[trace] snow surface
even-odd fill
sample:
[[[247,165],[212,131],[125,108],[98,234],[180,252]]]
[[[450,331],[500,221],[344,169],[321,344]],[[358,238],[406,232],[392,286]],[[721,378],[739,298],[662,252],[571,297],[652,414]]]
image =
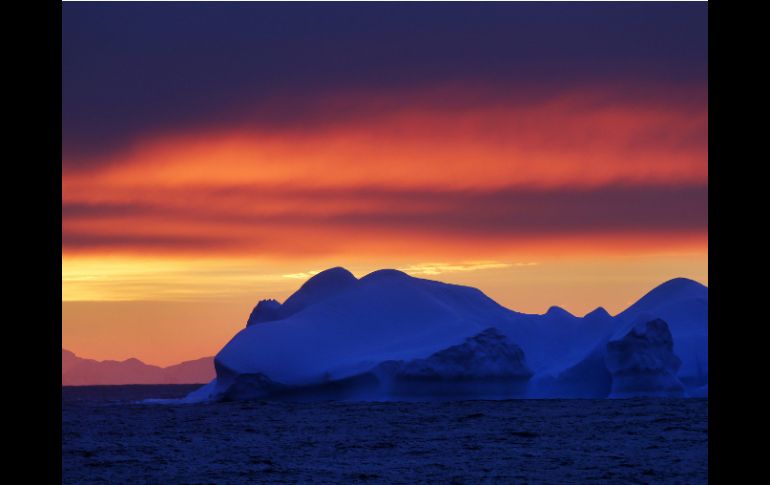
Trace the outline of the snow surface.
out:
[[[416,278],[396,270],[379,270],[357,279],[344,268],[332,268],[311,278],[281,306],[278,302],[258,304],[247,326],[235,335],[215,357],[217,378],[207,386],[188,397],[189,402],[222,398],[237,381],[242,388],[244,381],[264,382],[260,376],[279,386],[294,388],[319,385],[331,382],[350,382],[386,361],[412,361],[426,358],[443,350],[459,345],[488,328],[494,328],[522,350],[528,367],[534,373],[532,389],[551,397],[560,397],[570,385],[583,384],[595,393],[607,388],[608,371],[603,367],[607,344],[611,338],[627,334],[633,321],[640,315],[664,319],[668,324],[674,341],[674,352],[682,361],[682,369],[697,388],[707,383],[707,288],[694,281],[681,278],[660,285],[622,313],[613,318],[601,307],[580,318],[556,306],[541,315],[520,313],[504,308],[475,288]]]

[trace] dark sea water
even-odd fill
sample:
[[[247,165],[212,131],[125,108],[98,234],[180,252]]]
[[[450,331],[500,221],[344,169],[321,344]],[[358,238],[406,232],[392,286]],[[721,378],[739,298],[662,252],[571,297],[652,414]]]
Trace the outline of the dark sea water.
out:
[[[369,482],[374,483],[707,483],[707,450],[708,446],[707,399],[549,400],[479,401],[420,403],[320,403],[240,402],[187,405],[137,404],[140,399],[180,397],[199,386],[154,386],[62,387],[62,483],[159,484],[331,483]]]

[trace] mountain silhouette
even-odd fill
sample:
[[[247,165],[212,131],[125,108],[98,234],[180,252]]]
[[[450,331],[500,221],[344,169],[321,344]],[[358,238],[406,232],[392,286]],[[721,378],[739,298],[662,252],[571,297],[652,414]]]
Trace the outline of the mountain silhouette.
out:
[[[205,357],[166,367],[162,367],[146,364],[134,357],[123,361],[108,360],[100,361],[78,357],[72,352],[62,349],[62,386],[142,384],[190,384],[203,383],[212,379],[215,375],[213,363],[213,357]]]

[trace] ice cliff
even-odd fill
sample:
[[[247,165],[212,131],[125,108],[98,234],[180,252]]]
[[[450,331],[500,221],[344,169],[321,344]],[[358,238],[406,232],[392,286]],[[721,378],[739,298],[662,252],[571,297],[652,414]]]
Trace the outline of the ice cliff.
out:
[[[681,365],[680,359],[675,355],[672,335],[666,322],[660,319],[650,320],[642,314],[630,331],[621,337],[608,341],[605,361],[608,369],[612,376],[612,385],[610,397],[645,396],[682,396],[684,387],[676,375]]]

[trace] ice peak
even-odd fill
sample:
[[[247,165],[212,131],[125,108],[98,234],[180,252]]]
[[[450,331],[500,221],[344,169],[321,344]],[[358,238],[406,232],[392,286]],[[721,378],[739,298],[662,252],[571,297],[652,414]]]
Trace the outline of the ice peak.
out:
[[[334,267],[316,274],[305,282],[298,291],[291,295],[284,303],[281,309],[281,313],[284,318],[292,315],[308,307],[343,291],[356,284],[358,281],[355,276],[346,269],[341,267]]]
[[[700,289],[707,288],[706,286],[694,280],[688,278],[682,277],[676,277],[661,284],[656,287],[653,291],[657,290],[661,290],[665,289],[671,291],[679,291],[689,289]]]
[[[264,299],[259,301],[252,311],[247,321],[246,327],[254,324],[281,319],[282,317],[280,313],[281,304],[274,299]]]
[[[412,278],[409,275],[399,270],[393,269],[381,269],[368,274],[361,280],[374,280],[391,279],[395,279]]]
[[[339,266],[324,270],[308,279],[302,286],[301,289],[316,286],[323,286],[345,284],[357,280],[351,272],[344,268]]]
[[[557,315],[574,316],[566,310],[558,306],[554,305],[549,308],[545,315],[548,315],[553,316]]]
[[[644,312],[649,312],[654,313],[656,308],[663,306],[672,304],[673,302],[697,299],[701,299],[708,300],[708,287],[688,278],[678,277],[665,282],[655,287],[632,305],[618,315],[624,318]]]
[[[606,309],[601,306],[600,306],[585,315],[584,318],[600,318],[611,317],[611,316],[607,311]]]

